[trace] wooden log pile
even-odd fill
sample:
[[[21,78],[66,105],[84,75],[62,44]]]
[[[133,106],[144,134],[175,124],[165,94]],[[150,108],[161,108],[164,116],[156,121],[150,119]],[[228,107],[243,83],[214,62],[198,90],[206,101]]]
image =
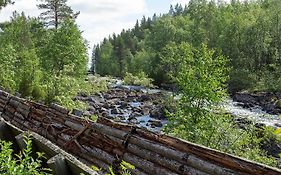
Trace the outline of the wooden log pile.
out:
[[[131,173],[137,175],[144,174],[175,175],[179,174],[188,175],[205,175],[209,174],[220,175],[280,175],[281,171],[277,169],[253,162],[207,148],[165,135],[153,133],[137,127],[123,124],[119,124],[100,117],[96,123],[73,115],[67,109],[56,104],[51,104],[49,107],[44,105],[13,96],[6,92],[0,90],[0,112],[2,112],[2,117],[7,121],[25,131],[29,130],[39,134],[48,139],[66,151],[74,155],[80,160],[90,166],[93,165],[107,170],[109,166],[117,169],[122,160],[132,164],[136,167]],[[51,161],[52,164],[59,164],[64,160],[59,155],[54,159],[59,161]]]
[[[0,140],[9,141],[13,143],[12,146],[14,153],[18,154],[21,150],[26,148],[26,144],[25,139],[27,137],[32,139],[32,156],[37,157],[35,152],[39,152],[44,153],[44,160],[43,166],[52,170],[52,174],[57,175],[67,174],[68,175],[78,175],[82,174],[93,175],[98,175],[98,173],[87,166],[73,156],[61,149],[50,141],[36,133],[32,132],[25,132],[16,127],[2,119],[0,121]]]

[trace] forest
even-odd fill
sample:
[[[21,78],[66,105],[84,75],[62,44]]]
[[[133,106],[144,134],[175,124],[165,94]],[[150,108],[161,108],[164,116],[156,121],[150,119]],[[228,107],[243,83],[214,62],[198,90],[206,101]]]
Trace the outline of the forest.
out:
[[[247,1],[232,0],[228,2],[221,0],[191,0],[184,6],[179,4],[170,6],[170,10],[166,14],[154,15],[150,17],[143,16],[142,20],[137,20],[133,29],[125,29],[119,34],[114,33],[93,47],[91,59],[92,63],[89,71],[88,67],[87,42],[82,36],[76,20],[80,12],[73,11],[71,7],[66,4],[67,0],[40,0],[36,6],[43,11],[38,17],[29,17],[22,13],[14,12],[10,20],[0,24],[0,87],[12,93],[18,94],[22,97],[46,104],[55,102],[70,108],[85,108],[85,103],[73,99],[79,95],[84,97],[99,91],[107,91],[103,84],[90,81],[87,72],[103,77],[111,77],[130,80],[136,77],[140,80],[148,80],[147,85],[168,90],[181,97],[177,100],[172,97],[162,100],[165,107],[164,113],[168,120],[168,124],[162,128],[164,133],[205,146],[272,166],[280,167],[280,157],[275,157],[264,149],[268,144],[280,144],[281,136],[281,129],[268,127],[256,127],[253,123],[239,128],[232,115],[218,108],[218,104],[230,96],[242,91],[253,92],[281,93],[281,15],[281,5],[280,0],[259,0]],[[8,5],[15,2],[8,0],[0,0],[0,11]],[[281,105],[281,99],[272,99],[276,103]]]
[[[124,30],[119,34],[113,34],[94,47],[92,56],[93,62],[92,70],[101,75],[109,75],[123,77],[127,71],[135,75],[144,72],[148,77],[153,78],[155,84],[159,86],[167,84],[174,83],[173,79],[178,71],[178,66],[182,64],[182,60],[167,56],[167,52],[171,53],[170,48],[181,43],[187,43],[196,48],[200,48],[204,44],[210,49],[214,49],[217,54],[221,54],[229,60],[227,66],[229,69],[228,92],[233,93],[244,90],[257,91],[272,91],[276,92],[281,91],[280,66],[281,62],[280,53],[280,35],[281,27],[280,18],[281,5],[278,0],[268,0],[246,1],[241,2],[237,0],[233,0],[229,3],[222,1],[190,0],[186,6],[178,5],[170,7],[170,11],[166,14],[150,17],[144,17],[139,21],[137,21],[134,28],[128,30]]]

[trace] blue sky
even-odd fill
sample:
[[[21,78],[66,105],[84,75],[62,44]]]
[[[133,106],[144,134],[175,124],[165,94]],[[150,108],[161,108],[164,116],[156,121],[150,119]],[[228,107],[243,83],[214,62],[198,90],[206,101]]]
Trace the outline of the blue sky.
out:
[[[171,4],[181,3],[182,4],[188,3],[188,0],[68,0],[68,4],[76,11],[80,11],[80,14],[77,19],[77,22],[83,32],[83,37],[89,41],[89,47],[91,47],[95,44],[101,41],[105,37],[110,36],[113,32],[120,33],[123,28],[127,29],[133,27],[137,19],[141,19],[143,15],[147,16],[151,16],[155,13],[157,14],[164,13],[168,12],[170,5]],[[0,21],[10,20],[9,19],[13,11],[24,12],[30,16],[38,16],[42,12],[38,10],[36,6],[40,1],[36,0],[14,0],[15,4],[4,8],[0,13]]]

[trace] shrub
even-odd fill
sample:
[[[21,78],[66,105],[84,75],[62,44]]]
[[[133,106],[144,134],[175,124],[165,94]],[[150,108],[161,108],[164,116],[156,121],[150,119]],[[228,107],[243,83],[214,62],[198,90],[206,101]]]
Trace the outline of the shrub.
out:
[[[256,135],[255,128],[250,126],[245,130],[239,129],[235,124],[231,116],[215,114],[213,111],[218,110],[214,108],[223,98],[226,94],[225,89],[226,89],[225,85],[227,78],[227,59],[217,53],[213,50],[210,50],[204,45],[197,49],[183,42],[180,46],[175,45],[170,48],[171,52],[167,53],[166,55],[170,60],[174,59],[181,60],[181,64],[175,78],[180,89],[181,96],[180,100],[178,100],[175,112],[169,114],[169,124],[165,127],[165,132],[192,142],[216,149],[225,152],[244,157],[248,159],[255,160],[270,165],[276,165],[276,161],[272,158],[266,156],[265,152],[259,148],[261,141]]]
[[[27,137],[25,140],[27,146],[26,147],[20,154],[13,156],[12,143],[3,141],[0,141],[1,152],[0,153],[0,174],[13,175],[46,175],[50,174],[50,170],[47,169],[41,168],[43,155],[42,153],[37,153],[38,158],[34,159],[35,158],[31,157],[32,147],[32,143],[31,139]]]
[[[128,85],[137,85],[147,87],[153,87],[152,83],[152,79],[147,76],[144,72],[142,72],[138,73],[135,77],[134,75],[130,73],[126,73],[124,79],[124,83]]]
[[[280,72],[281,74],[280,68],[276,70],[265,69],[260,71],[259,76],[259,81],[257,85],[257,90],[261,91],[276,92],[281,92],[281,81]]]
[[[253,89],[256,85],[257,82],[254,76],[250,71],[246,70],[232,70],[230,73],[230,79],[228,83],[228,89],[230,93],[233,93],[238,92],[244,90],[248,90]]]
[[[254,126],[249,126],[245,129],[241,129],[237,127],[233,120],[231,116],[225,115],[214,114],[210,114],[203,120],[202,120],[195,125],[193,121],[187,119],[184,124],[177,124],[177,127],[173,127],[172,129],[168,126],[166,126],[165,131],[172,135],[189,141],[195,143],[228,153],[251,160],[252,160],[272,166],[277,166],[277,161],[272,157],[267,155],[265,151],[260,148],[267,136],[259,138],[258,137]],[[180,118],[184,119],[186,114],[178,110],[177,113],[171,115],[170,117]]]

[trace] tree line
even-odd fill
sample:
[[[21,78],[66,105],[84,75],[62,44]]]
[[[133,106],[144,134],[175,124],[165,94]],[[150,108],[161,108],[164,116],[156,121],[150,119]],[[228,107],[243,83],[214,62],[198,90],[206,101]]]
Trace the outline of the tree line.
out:
[[[39,17],[28,17],[23,13],[14,12],[9,22],[0,23],[0,27],[2,31],[0,34],[0,85],[9,90],[18,92],[24,97],[31,97],[37,100],[41,100],[48,103],[54,101],[61,102],[71,97],[71,94],[80,88],[80,81],[85,80],[87,68],[87,59],[88,61],[86,42],[81,36],[81,32],[75,22],[78,13],[74,12],[70,7],[66,5],[66,0],[43,0],[37,7],[43,11]],[[0,4],[3,7],[9,3],[13,3],[10,1],[1,1]]]
[[[161,85],[174,82],[174,77],[182,60],[168,59],[163,56],[169,45],[173,44],[188,43],[197,48],[203,43],[207,45],[209,49],[215,49],[217,53],[220,53],[230,60],[227,66],[231,69],[229,75],[228,88],[229,92],[233,93],[242,90],[254,90],[281,91],[280,65],[281,61],[280,55],[281,51],[280,40],[281,19],[280,15],[281,7],[281,3],[277,0],[265,0],[247,1],[231,0],[229,4],[223,1],[190,0],[188,4],[184,7],[178,4],[170,7],[169,13],[159,16],[155,15],[151,18],[144,17],[136,23],[132,29],[124,30],[118,35],[114,34],[105,39],[98,45],[94,46],[92,58],[94,63],[92,67],[99,75],[109,75],[123,77],[127,71],[136,75],[142,71],[153,79],[156,85]]]

